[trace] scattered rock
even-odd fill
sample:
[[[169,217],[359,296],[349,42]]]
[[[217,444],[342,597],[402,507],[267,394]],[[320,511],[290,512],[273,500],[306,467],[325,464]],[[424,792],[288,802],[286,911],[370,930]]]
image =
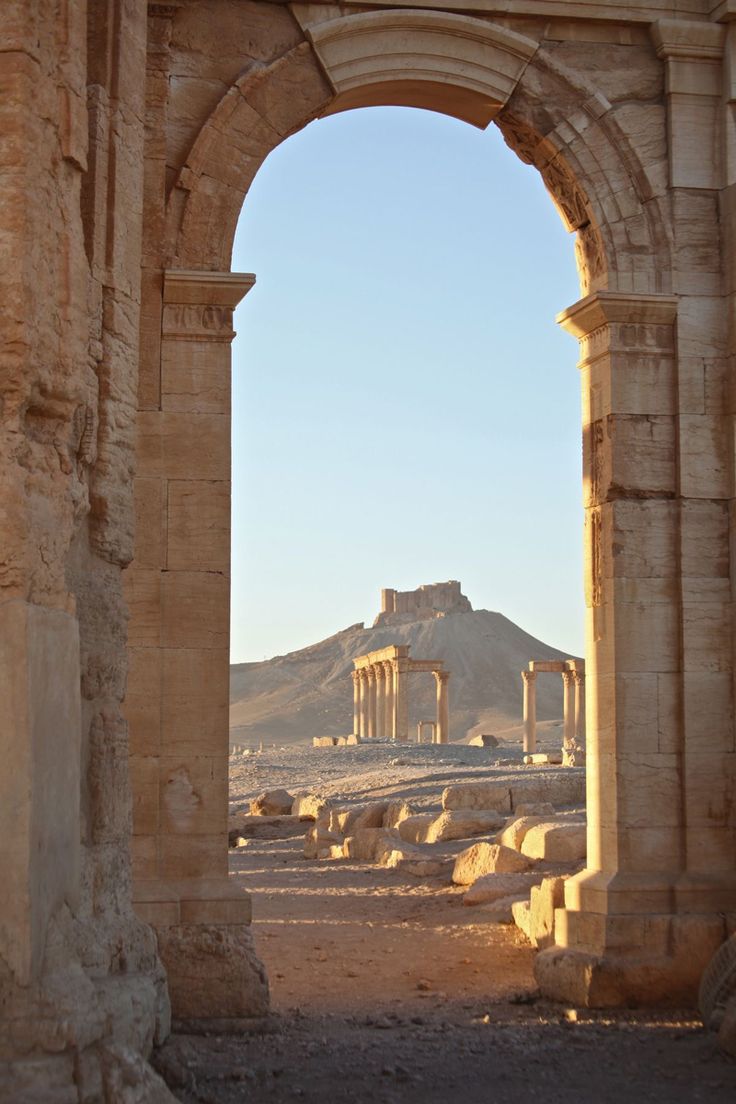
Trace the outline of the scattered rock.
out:
[[[383,826],[387,828],[396,828],[403,821],[413,815],[413,811],[410,805],[406,801],[400,800],[389,803],[384,814],[383,821]]]
[[[494,873],[485,875],[480,878],[468,889],[463,898],[463,904],[469,906],[488,903],[506,897],[528,895],[532,887],[539,884],[545,876],[541,873],[533,872],[498,874]]]
[[[551,862],[577,862],[586,858],[586,837],[587,833],[585,824],[555,821],[543,821],[532,827],[526,834],[521,845],[521,853],[533,859],[540,859]]]
[[[328,736],[324,737],[314,737],[312,742],[313,747],[317,748],[324,747],[334,747],[337,743],[337,737],[331,737]]]
[[[519,900],[527,901],[527,897],[522,895],[512,895],[475,907],[473,919],[477,921],[507,925],[512,925],[514,921],[512,907]]]
[[[503,814],[490,810],[476,810],[460,808],[448,810],[432,821],[428,827],[425,839],[427,843],[442,842],[466,838],[490,832],[503,827],[505,820]]]
[[[416,814],[403,819],[398,825],[398,831],[401,838],[409,843],[421,843],[426,841],[428,831],[430,827],[434,822],[436,818],[434,814]]]
[[[531,816],[545,817],[555,814],[555,807],[549,802],[528,803],[522,802],[516,806],[514,810],[518,817]]]
[[[475,844],[458,855],[455,861],[452,876],[453,883],[460,885],[471,885],[481,876],[491,873],[516,873],[528,870],[531,862],[517,851],[502,845],[483,841]]]
[[[493,748],[499,746],[499,740],[492,734],[479,734],[468,740],[468,746],[490,747]]]
[[[530,906],[529,935],[532,945],[540,949],[546,948],[554,943],[554,917],[555,909],[564,907],[564,887],[567,876],[545,877],[541,884],[532,888],[529,902]]]
[[[274,816],[291,814],[294,797],[285,788],[263,792],[250,803],[250,811],[252,816]]]
[[[524,755],[523,759],[524,765],[558,765],[562,764],[562,751],[547,753],[535,753]]]
[[[388,802],[379,802],[360,807],[356,810],[357,814],[351,826],[352,831],[365,828],[381,828],[384,824],[384,817],[388,808]]]
[[[316,821],[320,819],[328,808],[328,803],[322,798],[316,794],[306,793],[297,793],[294,797],[291,809],[291,814],[304,819],[311,819]]]
[[[512,914],[514,922],[526,937],[530,940],[531,920],[531,915],[529,899],[520,899],[512,904]]]
[[[493,810],[505,812],[510,812],[512,807],[510,786],[501,783],[481,782],[455,784],[444,789],[442,796],[442,807],[446,810],[462,809]]]
[[[529,774],[512,782],[510,787],[512,806],[514,811],[520,803],[533,803],[548,802],[556,806],[580,805],[585,803],[585,769],[559,767]]]
[[[354,833],[345,838],[342,848],[343,857],[356,861],[373,862],[380,862],[387,846],[394,847],[397,837],[395,831],[377,827],[357,828]]]
[[[509,848],[520,851],[524,838],[530,829],[541,822],[540,816],[523,816],[509,821],[498,837],[500,843]]]

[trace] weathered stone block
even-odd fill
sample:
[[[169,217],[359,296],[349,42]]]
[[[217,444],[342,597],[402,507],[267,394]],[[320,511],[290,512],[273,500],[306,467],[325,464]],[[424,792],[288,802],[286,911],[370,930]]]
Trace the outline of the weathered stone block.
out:
[[[455,861],[451,880],[457,885],[471,885],[481,876],[491,873],[514,873],[528,870],[531,863],[517,851],[502,845],[483,841],[472,846],[458,855]]]
[[[531,859],[539,859],[551,862],[578,862],[585,859],[586,851],[586,826],[581,824],[548,821],[533,825],[526,834],[521,845],[521,853]]]
[[[445,810],[463,809],[496,810],[504,812],[511,812],[511,797],[508,785],[489,782],[465,783],[447,787],[442,793],[442,805]]]

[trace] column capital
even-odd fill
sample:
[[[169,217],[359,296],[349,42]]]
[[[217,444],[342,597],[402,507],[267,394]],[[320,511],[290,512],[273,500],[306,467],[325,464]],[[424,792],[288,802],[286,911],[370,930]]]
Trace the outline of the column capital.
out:
[[[374,667],[371,665],[363,669],[365,672],[365,676],[369,684],[375,682],[375,672]]]
[[[537,676],[537,672],[528,670],[521,670],[521,677],[525,683],[532,683],[536,681]]]
[[[651,23],[650,31],[657,55],[660,59],[679,58],[713,61],[722,58],[725,41],[725,28],[717,22],[689,20],[685,21],[665,18]]]
[[[377,663],[373,664],[374,676],[377,680],[383,680],[385,672],[384,671],[384,665],[382,661]]]
[[[567,332],[581,340],[599,329],[613,323],[643,323],[661,325],[671,325],[676,318],[678,300],[676,296],[598,291],[576,302],[556,316],[556,322]]]
[[[561,672],[562,680],[565,685],[569,685],[573,684],[576,680],[576,672],[568,669]]]
[[[434,670],[432,673],[438,683],[442,682],[446,682],[450,676],[450,672],[443,670]]]
[[[573,676],[573,680],[576,685],[583,685],[585,681],[585,676],[584,672],[578,670],[574,670],[570,672]]]
[[[351,672],[351,676],[354,684],[358,684],[360,681],[360,671],[356,669]]]
[[[179,269],[166,269],[163,274],[163,303],[206,305],[214,305],[234,309],[256,283],[256,274],[246,273],[203,271]]]
[[[168,269],[163,274],[163,303],[162,336],[180,341],[230,343],[235,335],[233,328],[233,310],[255,283],[255,275],[249,274]]]

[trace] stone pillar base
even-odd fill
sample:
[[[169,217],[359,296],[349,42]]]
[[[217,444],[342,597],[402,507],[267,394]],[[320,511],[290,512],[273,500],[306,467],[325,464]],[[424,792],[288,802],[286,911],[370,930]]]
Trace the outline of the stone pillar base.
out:
[[[186,1031],[240,1030],[255,1018],[262,1018],[269,1013],[269,989],[265,969],[255,953],[251,930],[251,901],[248,895],[224,879],[171,882],[142,882],[135,887],[134,904],[138,915],[152,925],[158,937],[159,954],[166,970],[174,1028],[186,1027]]]
[[[670,915],[607,915],[579,913],[559,908],[555,913],[555,938],[558,945],[538,953],[534,967],[535,976],[543,996],[587,1008],[657,1006],[695,1007],[700,977],[708,962],[728,933],[723,915],[708,914]]]

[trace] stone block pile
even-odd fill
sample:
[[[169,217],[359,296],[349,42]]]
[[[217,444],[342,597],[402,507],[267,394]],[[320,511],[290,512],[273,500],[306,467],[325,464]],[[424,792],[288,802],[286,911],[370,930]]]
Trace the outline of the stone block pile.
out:
[[[586,853],[586,822],[581,800],[583,779],[561,774],[553,779],[521,779],[453,785],[443,790],[441,811],[416,811],[407,801],[383,801],[347,807],[332,807],[314,794],[299,795],[292,801],[291,814],[311,821],[305,835],[304,856],[310,860],[367,862],[419,877],[437,878],[463,888],[463,905],[478,908],[478,917],[486,922],[515,923],[535,947],[544,948],[553,942],[555,908],[563,908],[564,880],[584,866]],[[474,840],[466,849],[458,850],[457,841]]]

